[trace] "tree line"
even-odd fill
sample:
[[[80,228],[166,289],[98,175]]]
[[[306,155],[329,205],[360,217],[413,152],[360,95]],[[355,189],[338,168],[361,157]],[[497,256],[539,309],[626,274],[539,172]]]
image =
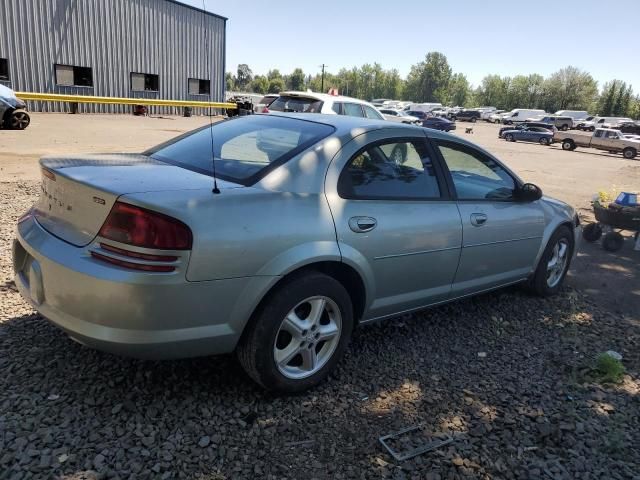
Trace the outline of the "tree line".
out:
[[[423,61],[413,64],[406,78],[402,78],[397,69],[384,69],[379,63],[367,64],[349,69],[343,68],[335,74],[325,73],[323,90],[321,74],[307,75],[299,67],[289,74],[283,74],[277,69],[270,70],[266,75],[254,75],[247,64],[239,65],[236,73],[226,72],[226,88],[231,91],[251,91],[257,93],[277,93],[284,90],[299,90],[326,91],[330,88],[336,88],[343,95],[369,100],[377,98],[385,98],[418,102],[439,102],[445,105],[466,107],[491,106],[505,110],[516,108],[544,109],[549,112],[560,110],[584,110],[603,116],[627,116],[640,119],[640,95],[634,94],[632,86],[621,80],[613,79],[599,88],[598,82],[587,72],[572,66],[565,67],[546,77],[536,74],[510,76],[486,75],[477,87],[473,87],[463,73],[453,71],[445,55],[439,52],[428,52]]]

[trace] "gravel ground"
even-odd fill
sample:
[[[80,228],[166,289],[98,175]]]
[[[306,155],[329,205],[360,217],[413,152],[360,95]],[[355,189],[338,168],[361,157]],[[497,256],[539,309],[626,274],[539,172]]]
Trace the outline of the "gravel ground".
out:
[[[195,478],[199,479],[254,478],[413,478],[418,479],[487,478],[640,478],[640,325],[631,319],[604,312],[571,288],[554,299],[543,300],[509,289],[358,330],[339,370],[319,388],[300,396],[275,397],[254,387],[231,356],[167,362],[147,362],[120,358],[87,349],[75,343],[37,314],[20,298],[11,279],[10,244],[16,219],[32,203],[38,190],[35,182],[0,182],[0,202],[11,207],[0,209],[0,479],[45,478]],[[407,461],[397,463],[378,443],[379,436],[420,423],[428,434],[451,433],[455,442]],[[596,354],[611,349],[622,353],[627,371],[622,384],[604,386],[584,380]]]

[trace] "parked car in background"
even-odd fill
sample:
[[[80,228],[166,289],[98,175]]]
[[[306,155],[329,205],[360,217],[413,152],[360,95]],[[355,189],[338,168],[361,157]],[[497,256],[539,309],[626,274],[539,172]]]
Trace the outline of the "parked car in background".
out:
[[[495,123],[501,123],[496,119],[501,119],[501,115],[505,113],[505,111],[503,110],[497,110],[489,112],[487,114],[482,116],[482,119],[488,122]]]
[[[614,128],[626,134],[640,135],[640,122],[630,121],[632,122],[622,122]]]
[[[372,99],[370,103],[376,107],[380,107],[391,101],[391,99],[387,99],[382,98],[378,99]]]
[[[558,129],[553,125],[545,123],[537,122],[524,122],[519,124],[503,127],[499,129],[498,135],[499,139],[503,137],[504,132],[511,130],[518,129],[536,127],[544,128],[548,130],[553,133]]]
[[[587,131],[593,131],[597,128],[612,128],[620,124],[629,122],[633,122],[633,120],[627,117],[608,117],[594,116],[587,120],[582,122],[578,122],[577,129]]]
[[[513,142],[517,141],[536,142],[545,145],[550,145],[552,142],[554,133],[547,128],[539,127],[524,127],[519,129],[514,129],[508,130],[503,133],[503,138],[507,141]]]
[[[477,110],[462,110],[455,114],[455,119],[462,121],[468,121],[474,123],[481,119],[481,113]]]
[[[453,135],[413,126],[335,115],[280,113],[237,117],[200,128],[143,153],[53,157],[41,160],[42,193],[34,208],[18,219],[13,247],[14,282],[23,297],[47,319],[83,345],[116,354],[153,359],[191,357],[234,352],[249,376],[264,388],[281,392],[299,392],[319,384],[338,364],[357,326],[520,282],[539,295],[551,296],[560,290],[582,235],[575,210],[563,202],[543,197],[540,188],[521,179],[490,153]],[[219,193],[213,192],[214,159]]]
[[[270,113],[268,108],[279,96],[279,94],[267,94],[259,100],[257,104],[254,108],[255,113]]]
[[[587,111],[569,110],[560,110],[556,112],[555,111],[555,115],[563,117],[571,117],[575,125],[580,121],[587,119],[590,115]]]
[[[575,132],[556,132],[553,137],[553,141],[562,143],[562,149],[570,151],[574,150],[578,147],[582,147],[593,148],[610,152],[618,152],[623,154],[624,158],[629,159],[635,158],[640,148],[640,142],[636,140],[625,138],[623,133],[615,129],[597,128],[592,135]]]
[[[439,103],[413,103],[409,106],[408,110],[415,111],[419,111],[430,112],[436,108],[441,108],[443,104]]]
[[[0,85],[0,128],[18,130],[23,130],[29,126],[30,122],[30,117],[27,111],[27,107],[26,103],[17,97],[12,89],[1,84]]]
[[[342,96],[337,96],[319,93],[309,92],[288,91],[280,93],[277,99],[274,100],[269,107],[269,112],[286,112],[334,114],[382,120],[385,119],[379,111],[369,103],[358,99]]]
[[[442,117],[432,116],[422,120],[422,127],[430,128],[447,132],[456,129],[456,125],[455,122]]]
[[[513,109],[506,115],[502,116],[502,123],[508,125],[519,123],[523,122],[532,117],[541,115],[545,115],[546,112],[543,110],[529,109]]]
[[[500,113],[493,113],[488,117],[487,121],[494,123],[502,123],[502,119],[510,113],[510,112],[501,111]]]
[[[429,112],[411,110],[407,110],[409,111],[403,111],[408,115],[413,116],[421,120],[423,120],[432,116],[434,116]]]
[[[546,124],[553,125],[559,130],[565,131],[573,128],[573,118],[566,116],[547,115],[545,116],[538,116],[527,119],[527,121],[544,123]]]
[[[392,109],[382,108],[378,110],[383,116],[385,120],[401,123],[408,124],[413,124],[417,125],[421,124],[421,119],[417,117],[408,114],[403,111]]]

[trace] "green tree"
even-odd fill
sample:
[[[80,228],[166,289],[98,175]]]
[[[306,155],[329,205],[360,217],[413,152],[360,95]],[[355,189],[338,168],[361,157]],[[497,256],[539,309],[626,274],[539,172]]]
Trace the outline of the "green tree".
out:
[[[514,107],[511,107],[508,101],[508,95],[511,82],[510,77],[501,77],[498,75],[488,75],[483,78],[480,86],[476,89],[475,96],[475,100],[478,105],[485,106],[494,106],[497,108],[507,110]]]
[[[597,97],[597,83],[590,74],[575,67],[569,66],[551,74],[545,81],[543,90],[544,99],[543,104],[543,108],[550,112],[554,112],[558,110],[567,109],[585,110],[589,108]]]
[[[253,73],[247,64],[239,64],[237,70],[237,76],[236,85],[239,90],[244,90],[248,88],[250,84],[253,79]]]
[[[466,106],[470,99],[471,93],[469,82],[464,74],[460,73],[456,73],[451,78],[449,85],[449,102],[454,106]]]
[[[293,90],[300,91],[304,90],[305,84],[305,75],[302,69],[296,68],[292,73],[292,74],[288,76],[288,80],[287,84],[289,89]]]
[[[274,79],[280,79],[283,77],[278,69],[271,69],[273,70],[269,70],[267,74],[267,79],[270,81]]]
[[[446,56],[439,52],[429,52],[425,57],[424,61],[412,66],[406,81],[405,90],[405,95],[417,102],[431,102],[435,101],[446,102],[447,98],[449,84],[452,74],[452,70],[448,63]]]
[[[260,93],[263,94],[267,93],[269,86],[269,82],[265,76],[261,75],[256,75],[253,80],[251,84],[251,90],[256,93]]]
[[[231,91],[235,90],[236,83],[236,79],[234,75],[230,72],[226,72],[225,77],[226,90]]]
[[[281,91],[285,90],[285,83],[283,79],[281,78],[273,78],[273,79],[269,81],[268,88],[268,93],[278,93]]]

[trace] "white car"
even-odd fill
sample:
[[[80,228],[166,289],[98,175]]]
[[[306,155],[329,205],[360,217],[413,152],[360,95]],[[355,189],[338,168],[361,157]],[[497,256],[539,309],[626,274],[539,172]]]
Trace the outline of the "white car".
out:
[[[379,110],[382,115],[383,115],[384,119],[395,122],[407,124],[415,124],[422,125],[422,121],[417,117],[407,114],[403,111],[392,109],[384,108]]]
[[[384,120],[385,118],[373,105],[365,101],[345,96],[333,95],[311,92],[289,91],[279,93],[278,98],[273,101],[269,107],[269,111],[309,113],[334,114],[358,117],[364,117],[379,120]]]

